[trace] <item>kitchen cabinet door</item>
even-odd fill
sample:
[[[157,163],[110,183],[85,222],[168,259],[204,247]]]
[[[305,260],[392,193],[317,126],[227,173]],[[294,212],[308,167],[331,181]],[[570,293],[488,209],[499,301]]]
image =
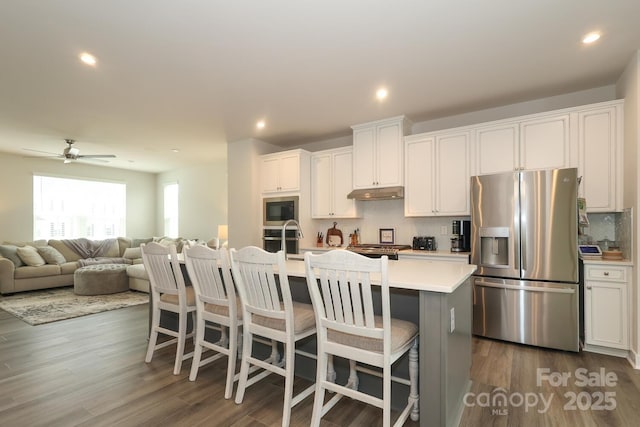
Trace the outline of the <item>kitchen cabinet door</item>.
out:
[[[354,130],[353,135],[354,164],[353,167],[353,189],[364,188],[371,188],[375,186],[376,178],[376,173],[377,153],[375,141],[375,127],[360,129]]]
[[[353,132],[353,189],[398,186],[403,186],[403,164],[404,160],[403,151],[403,138],[409,126],[408,122],[404,116],[382,120],[365,124],[352,126]]]
[[[262,193],[275,192],[279,191],[279,175],[278,168],[279,170],[280,161],[278,157],[270,157],[262,158],[261,163],[261,183]]]
[[[333,196],[332,191],[332,157],[330,153],[321,154],[315,153],[311,157],[311,199],[312,205],[311,210],[312,214],[312,218],[330,218],[332,214],[332,200]]]
[[[339,150],[334,153],[333,158],[333,217],[344,218],[354,218],[359,217],[358,204],[356,200],[346,198],[353,188],[353,152],[351,148],[346,150]]]
[[[469,191],[470,179],[470,132],[458,132],[449,134],[444,134],[436,136],[435,170],[437,175],[434,180],[435,188],[435,206],[434,215],[447,216],[470,215],[470,195]]]
[[[377,126],[376,152],[377,166],[377,173],[376,186],[381,187],[399,186],[403,185],[403,135],[401,123],[391,123]]]
[[[417,139],[407,139],[405,143],[405,194],[404,205],[406,217],[423,216],[433,216],[435,208],[434,205],[434,186],[433,182],[434,178],[435,152],[435,137],[424,137]]]
[[[578,112],[578,126],[579,174],[582,178],[581,184],[579,188],[580,196],[586,199],[588,212],[605,212],[620,211],[622,202],[622,151],[621,124],[619,120],[622,114],[622,104],[618,104],[601,108]]]
[[[594,346],[625,350],[629,349],[629,317],[628,279],[630,275],[630,267],[620,266],[613,266],[604,264],[595,264],[585,265],[585,298],[584,302],[585,324],[585,343],[588,351],[590,346]]]
[[[569,121],[569,114],[563,114],[556,116],[544,117],[520,122],[520,154],[519,165],[521,169],[527,170],[563,168],[570,167],[570,144]]]
[[[354,218],[358,216],[356,200],[346,198],[353,188],[352,182],[353,176],[352,170],[353,164],[351,147],[317,152],[312,155],[311,162],[311,199],[312,203],[311,212],[313,218]]]
[[[483,175],[507,172],[511,172],[519,169],[519,127],[518,123],[510,123],[480,128],[475,130],[475,141],[476,159],[475,170],[477,175]]]

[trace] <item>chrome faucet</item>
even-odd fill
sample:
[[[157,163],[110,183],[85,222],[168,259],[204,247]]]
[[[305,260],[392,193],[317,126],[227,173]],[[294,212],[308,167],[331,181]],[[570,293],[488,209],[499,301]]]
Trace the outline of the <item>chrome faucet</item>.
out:
[[[294,224],[297,228],[296,236],[295,239],[298,240],[304,236],[300,225],[297,220],[293,219],[289,219],[284,223],[282,227],[281,238],[282,238],[281,243],[281,248],[285,255],[285,260],[287,255],[286,244],[286,229],[289,224]]]

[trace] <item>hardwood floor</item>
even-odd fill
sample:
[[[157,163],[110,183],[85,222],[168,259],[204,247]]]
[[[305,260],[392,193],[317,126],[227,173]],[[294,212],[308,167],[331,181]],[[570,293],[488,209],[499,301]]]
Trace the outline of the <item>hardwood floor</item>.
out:
[[[277,375],[249,388],[241,405],[224,399],[224,378],[226,365],[224,359],[200,370],[196,382],[187,381],[190,361],[185,362],[180,376],[171,375],[175,347],[158,351],[149,365],[143,362],[146,349],[147,306],[139,306],[33,327],[0,310],[0,425],[5,426],[186,426],[280,426],[283,382]],[[468,405],[460,426],[494,425],[498,426],[527,425],[563,426],[585,425],[629,426],[637,424],[640,413],[640,371],[633,370],[626,360],[584,352],[579,354],[552,351],[487,340],[475,339],[474,346],[471,393],[467,400]],[[344,398],[341,403],[323,419],[322,426],[380,426],[381,410]],[[604,391],[614,392],[616,408],[612,410],[564,410],[568,392],[583,392],[581,404],[589,397],[594,401]],[[618,380],[614,387],[576,386],[575,370],[583,367],[592,372],[616,373]],[[536,368],[549,368],[549,374],[571,372],[567,387],[554,387],[544,380],[539,388],[536,384]],[[292,410],[292,427],[309,425],[313,398],[308,398]],[[530,397],[541,392],[546,399],[553,395],[549,409],[541,413],[544,404],[526,409],[518,404],[518,395]],[[500,387],[512,403],[504,407],[484,405],[482,398],[500,393]],[[295,389],[300,390],[307,382],[300,379]],[[418,423],[406,422],[405,426],[417,426]]]
[[[200,369],[196,382],[187,381],[191,362],[186,360],[179,376],[172,375],[175,347],[171,346],[156,353],[151,363],[144,363],[147,341],[148,307],[144,305],[33,327],[0,310],[0,426],[161,426],[281,426],[283,379],[276,374],[247,389],[243,404],[237,406],[233,400],[224,400],[226,358]],[[329,427],[353,425],[376,426],[382,410],[348,399],[344,399],[323,418],[321,425]],[[292,410],[291,426],[308,426],[314,401],[310,396]],[[300,379],[294,387],[294,392],[302,389],[310,382]],[[406,426],[418,426],[413,421]]]

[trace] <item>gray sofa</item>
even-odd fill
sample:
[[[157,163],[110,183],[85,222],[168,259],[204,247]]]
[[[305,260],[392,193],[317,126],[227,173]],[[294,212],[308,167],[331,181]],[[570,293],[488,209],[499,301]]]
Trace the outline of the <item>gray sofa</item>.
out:
[[[123,237],[101,241],[93,241],[93,243],[103,243],[99,258],[86,259],[83,255],[82,247],[75,247],[73,242],[81,239],[72,239],[68,241],[56,240],[12,243],[4,242],[0,247],[0,293],[4,295],[26,291],[74,285],[74,273],[77,268],[94,263],[111,262],[126,264],[130,264],[127,268],[130,289],[147,292],[149,288],[148,277],[142,264],[139,244],[155,240],[165,244],[174,243],[178,246],[182,246],[183,239],[156,238],[152,239],[134,239]],[[34,248],[39,256],[33,255]],[[34,259],[29,258],[32,254]]]

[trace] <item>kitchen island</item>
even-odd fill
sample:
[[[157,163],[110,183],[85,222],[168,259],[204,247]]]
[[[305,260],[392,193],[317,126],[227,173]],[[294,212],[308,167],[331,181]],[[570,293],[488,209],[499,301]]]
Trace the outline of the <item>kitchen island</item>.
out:
[[[405,307],[394,307],[394,293],[397,301],[410,301],[417,293],[418,305],[407,304],[408,310],[404,310],[403,318],[414,321],[418,324],[420,332],[419,344],[420,394],[420,426],[457,426],[463,411],[464,394],[468,391],[470,384],[472,312],[470,275],[476,270],[476,266],[459,263],[408,259],[389,262],[388,274],[392,297],[392,316]],[[305,278],[304,262],[291,259],[287,261],[287,273],[290,278]],[[416,310],[412,307],[418,307],[418,313],[406,312]]]
[[[411,321],[419,326],[419,362],[420,426],[457,426],[463,411],[464,394],[470,389],[472,311],[471,295],[472,291],[470,276],[476,270],[476,266],[458,262],[432,261],[421,259],[402,259],[395,261],[389,261],[388,272],[389,279],[392,317]],[[293,299],[302,302],[311,303],[307,287],[304,263],[300,254],[291,254],[286,264]],[[296,374],[313,381],[315,377],[315,360],[302,357],[296,360]],[[361,389],[377,389],[376,379],[364,373],[359,380]],[[176,327],[177,318],[174,313],[162,312],[161,323],[166,327]],[[408,378],[407,360],[399,359],[393,375]],[[310,337],[299,346],[308,353],[315,353],[315,337]],[[400,407],[408,394],[408,387],[406,393],[393,393],[394,407]],[[255,350],[267,356],[270,351],[269,347],[258,344]],[[380,307],[378,302],[374,301],[374,306]],[[338,360],[335,369],[339,371]]]

